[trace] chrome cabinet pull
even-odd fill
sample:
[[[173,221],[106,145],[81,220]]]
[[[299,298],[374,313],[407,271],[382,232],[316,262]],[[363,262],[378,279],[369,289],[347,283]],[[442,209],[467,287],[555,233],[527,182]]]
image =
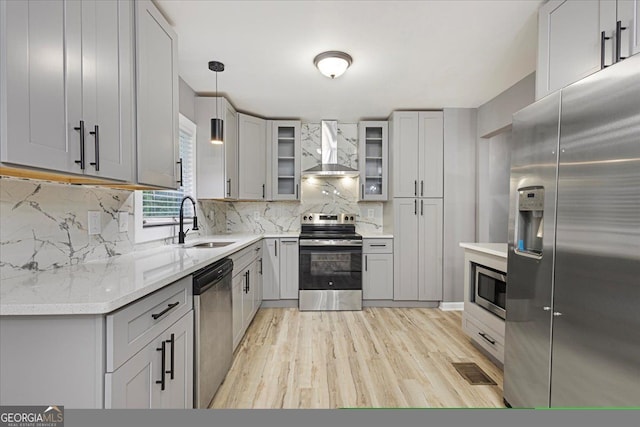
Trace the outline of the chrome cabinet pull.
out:
[[[95,158],[95,162],[91,162],[90,165],[94,166],[96,171],[99,171],[100,164],[99,161],[99,127],[98,125],[94,125],[94,130],[89,133],[94,136]]]
[[[156,349],[156,351],[161,351],[161,379],[156,381],[155,383],[161,385],[161,390],[164,391],[165,389],[165,373],[166,351],[166,342],[162,340],[161,347]]]
[[[80,160],[76,160],[75,163],[80,165],[81,170],[85,170],[85,129],[84,120],[80,120],[79,127],[74,127],[74,130],[79,131],[80,137]]]
[[[606,37],[605,32],[606,31],[602,31],[601,33],[600,48],[601,62],[600,60],[601,69],[608,67],[605,63],[605,41],[610,39],[610,37]]]
[[[171,304],[168,304],[167,308],[166,308],[159,313],[156,314],[152,314],[152,318],[155,320],[156,320],[174,308],[179,305],[179,301],[176,302]]]

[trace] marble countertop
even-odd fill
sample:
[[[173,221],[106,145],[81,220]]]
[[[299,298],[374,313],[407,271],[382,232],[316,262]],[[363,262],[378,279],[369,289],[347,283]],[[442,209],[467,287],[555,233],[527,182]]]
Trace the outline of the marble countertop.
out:
[[[507,243],[463,243],[465,242],[459,244],[460,247],[496,256],[500,257],[507,258],[508,247]]]
[[[3,279],[0,285],[0,315],[42,315],[105,314],[120,308],[241,249],[263,238],[263,235],[249,234],[227,234],[200,238],[189,242],[185,245],[168,245],[146,250],[47,271],[35,272],[8,279]],[[194,248],[188,246],[206,240],[234,241],[231,245],[221,248]]]
[[[366,239],[379,238],[389,239],[394,237],[393,234],[384,234],[366,233],[362,233],[362,237]]]

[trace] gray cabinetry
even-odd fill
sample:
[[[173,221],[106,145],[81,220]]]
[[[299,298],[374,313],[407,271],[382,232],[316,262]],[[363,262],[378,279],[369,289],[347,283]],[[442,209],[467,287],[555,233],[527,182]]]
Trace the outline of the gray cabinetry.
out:
[[[280,240],[279,266],[280,268],[280,299],[298,299],[299,285],[299,242],[298,238],[284,238]]]
[[[640,19],[639,0],[551,0],[540,7],[538,25],[538,57],[536,77],[536,99],[539,99],[588,75],[640,51],[640,30],[638,23]]]
[[[363,300],[393,300],[393,295],[394,278],[393,275],[393,239],[369,238],[365,238],[363,242]]]
[[[263,243],[263,300],[280,300],[280,283],[279,238],[264,238]]]
[[[388,173],[388,123],[385,121],[366,121],[359,123],[359,156],[360,200],[372,200],[387,201]]]
[[[263,269],[262,248],[262,242],[258,242],[230,256],[234,263],[232,283],[232,314],[233,344],[234,350],[237,347],[254,317],[262,302],[262,273]]]
[[[442,199],[396,198],[394,204],[394,300],[438,301],[442,299],[442,234],[443,230],[442,207]]]
[[[137,145],[138,163],[137,178],[139,183],[167,188],[177,188],[178,160],[178,92],[177,35],[153,3],[149,0],[136,1],[136,61],[137,115]]]
[[[300,132],[301,125],[300,121],[290,121],[274,120],[269,122],[270,132],[270,142],[269,146],[270,152],[268,163],[267,174],[270,178],[270,183],[267,190],[267,198],[273,200],[300,200],[300,190],[301,147]]]
[[[266,120],[238,112],[238,173],[239,191],[238,198],[246,200],[266,200],[266,166],[267,160],[266,151]]]
[[[238,114],[234,108],[224,97],[197,97],[195,102],[197,130],[196,135],[197,142],[196,169],[197,177],[196,181],[198,197],[204,199],[237,199],[239,190],[238,181]],[[211,144],[210,139],[210,122],[211,118],[220,118],[224,119],[223,138],[223,144]]]
[[[133,3],[126,1],[92,1],[40,1],[4,2],[0,5],[2,36],[1,63],[4,106],[2,110],[2,162],[7,164],[47,169],[57,172],[66,172],[125,181],[132,181],[135,136],[134,127],[134,56],[134,18]]]

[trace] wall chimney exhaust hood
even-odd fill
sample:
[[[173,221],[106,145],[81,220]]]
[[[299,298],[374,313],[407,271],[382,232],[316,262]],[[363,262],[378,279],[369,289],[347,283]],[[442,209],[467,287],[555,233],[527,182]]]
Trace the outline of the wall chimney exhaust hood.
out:
[[[355,177],[359,175],[359,171],[344,165],[340,165],[337,160],[338,156],[337,140],[338,132],[337,128],[339,123],[335,120],[323,120],[321,123],[321,155],[322,161],[321,165],[316,166],[303,171],[303,176],[308,177],[314,176],[321,177],[345,177],[343,176]]]

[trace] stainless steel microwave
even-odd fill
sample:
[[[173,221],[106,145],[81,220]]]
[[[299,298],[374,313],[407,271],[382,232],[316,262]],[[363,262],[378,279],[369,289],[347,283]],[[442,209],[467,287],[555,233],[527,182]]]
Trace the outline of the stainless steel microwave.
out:
[[[480,265],[474,264],[475,271],[474,278],[475,303],[505,320],[506,317],[506,274],[495,270],[489,269]]]

